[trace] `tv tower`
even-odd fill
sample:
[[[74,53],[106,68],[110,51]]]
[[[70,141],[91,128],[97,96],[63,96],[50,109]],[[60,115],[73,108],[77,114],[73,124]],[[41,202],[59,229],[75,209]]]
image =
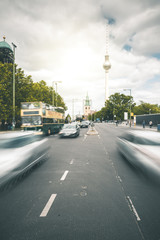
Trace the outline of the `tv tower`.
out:
[[[109,70],[111,67],[111,65],[109,59],[109,51],[108,53],[109,47],[109,26],[108,21],[107,19],[106,26],[106,48],[105,61],[103,65],[103,67],[105,70],[105,101],[108,100],[109,96],[109,88],[108,84],[109,76]]]

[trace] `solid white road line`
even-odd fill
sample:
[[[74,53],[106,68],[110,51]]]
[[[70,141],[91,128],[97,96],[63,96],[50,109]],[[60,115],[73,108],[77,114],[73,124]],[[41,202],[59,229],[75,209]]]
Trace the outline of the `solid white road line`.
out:
[[[67,169],[67,172],[66,170],[60,180],[63,181],[64,181],[69,171]]]
[[[41,214],[40,213],[40,217],[46,217],[55,199],[57,195],[58,194],[52,194],[46,205],[43,210]]]
[[[132,201],[128,195],[127,198],[129,202],[134,213],[137,219],[137,221],[141,221],[141,220],[132,202]]]

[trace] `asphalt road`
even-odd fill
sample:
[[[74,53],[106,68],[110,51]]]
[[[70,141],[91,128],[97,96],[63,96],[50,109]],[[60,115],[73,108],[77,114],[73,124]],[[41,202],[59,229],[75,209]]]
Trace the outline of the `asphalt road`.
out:
[[[80,137],[72,139],[61,139],[56,135],[48,137],[50,146],[49,159],[36,167],[24,176],[16,180],[0,192],[0,240],[87,240],[137,240],[141,239],[150,240],[160,240],[160,191],[158,186],[135,169],[119,154],[116,144],[116,137],[128,129],[102,123],[96,125],[97,135],[87,135],[87,129],[81,129]]]

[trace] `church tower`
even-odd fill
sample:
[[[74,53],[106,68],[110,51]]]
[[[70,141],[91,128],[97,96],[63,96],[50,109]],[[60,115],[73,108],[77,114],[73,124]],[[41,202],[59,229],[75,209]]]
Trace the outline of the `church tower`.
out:
[[[86,98],[84,101],[84,116],[87,120],[88,115],[91,114],[91,101],[88,96],[88,92]]]

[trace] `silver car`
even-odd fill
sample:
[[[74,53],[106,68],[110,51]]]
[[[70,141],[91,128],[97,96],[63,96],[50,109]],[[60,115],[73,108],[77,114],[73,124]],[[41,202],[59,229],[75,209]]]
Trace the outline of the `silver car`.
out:
[[[79,136],[80,130],[79,126],[76,124],[65,124],[59,133],[59,136],[62,137],[75,137]]]
[[[130,163],[142,171],[147,175],[153,177],[160,182],[160,133],[157,132],[147,131],[133,130],[135,131],[130,131],[126,133],[122,136],[118,138],[117,144],[120,151]]]

